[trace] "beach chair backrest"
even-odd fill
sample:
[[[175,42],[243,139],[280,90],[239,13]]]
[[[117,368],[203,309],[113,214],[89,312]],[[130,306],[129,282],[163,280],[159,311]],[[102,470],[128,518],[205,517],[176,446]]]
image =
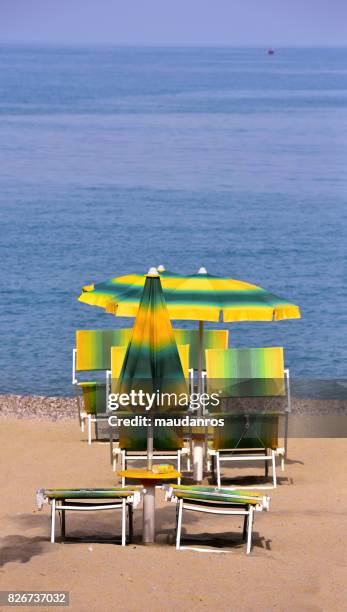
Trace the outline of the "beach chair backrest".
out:
[[[128,329],[96,330],[77,330],[76,335],[76,371],[111,370],[111,346],[123,346],[128,344],[132,330]]]
[[[177,345],[189,344],[189,368],[198,369],[199,334],[199,330],[173,328],[174,333]],[[220,330],[209,329],[204,330],[203,341],[203,367],[205,370],[205,349],[227,349],[228,345],[229,334],[228,330]]]
[[[217,389],[222,397],[254,397],[281,396],[285,395],[284,370],[284,356],[282,347],[265,347],[261,348],[243,348],[237,349],[231,348],[223,350],[219,349],[206,349],[206,362],[207,386],[210,393]]]

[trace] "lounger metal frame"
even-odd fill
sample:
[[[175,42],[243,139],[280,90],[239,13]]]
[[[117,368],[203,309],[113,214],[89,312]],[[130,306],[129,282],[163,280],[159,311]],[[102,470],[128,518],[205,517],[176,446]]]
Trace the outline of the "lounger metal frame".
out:
[[[128,542],[132,542],[133,532],[133,508],[139,501],[139,493],[129,492],[129,496],[117,498],[110,498],[112,501],[95,501],[102,498],[94,498],[95,502],[76,501],[72,501],[73,498],[69,499],[50,497],[44,494],[44,490],[37,490],[37,497],[39,510],[44,502],[49,503],[51,507],[51,526],[50,539],[51,543],[55,543],[56,521],[56,513],[60,514],[61,522],[61,538],[64,539],[66,534],[66,519],[65,515],[66,511],[91,511],[114,510],[118,510],[122,512],[122,523],[121,543],[124,547],[127,542],[127,532],[126,527],[128,514]],[[93,498],[89,496],[85,499],[91,500]]]
[[[120,461],[120,468],[122,471],[127,469],[128,465],[128,462],[143,461],[147,461],[147,451],[139,452],[134,452],[116,447],[111,450],[112,463],[113,471],[116,471],[117,467],[117,462]],[[181,472],[181,460],[183,456],[189,457],[190,449],[185,447],[172,452],[156,451],[153,452],[153,460],[165,460],[175,461],[177,466],[177,471]],[[122,476],[121,485],[125,487],[126,478]],[[177,484],[181,484],[181,479],[180,476],[177,480]]]
[[[268,472],[266,464],[271,462],[272,470],[273,488],[277,488],[276,463],[276,456],[281,456],[281,465],[283,465],[284,449],[279,447],[275,450],[271,450],[270,454],[266,454],[266,449],[259,449],[259,454],[255,454],[258,449],[235,449],[238,454],[232,455],[234,449],[219,449],[221,450],[208,449],[208,453],[212,460],[212,472],[214,475],[214,463],[216,467],[217,481],[218,488],[221,488],[221,477],[220,466],[221,462],[244,461],[265,461],[265,471],[266,477]],[[253,487],[238,487],[241,488],[269,488],[267,485],[263,486],[259,486]],[[222,456],[224,452],[226,456]]]
[[[207,448],[207,435],[206,440],[205,449],[208,469],[212,468],[212,473],[214,476],[214,467],[216,467],[217,479],[217,486],[221,488],[221,480],[220,463],[231,461],[265,461],[265,476],[268,477],[268,464],[271,463],[272,469],[272,474],[273,488],[277,488],[276,461],[276,457],[280,458],[281,471],[284,471],[285,458],[287,455],[288,439],[288,421],[291,410],[291,404],[290,385],[289,381],[290,377],[289,369],[285,367],[284,372],[285,385],[287,401],[287,405],[284,414],[285,422],[284,447],[279,447],[271,450],[269,455],[266,448],[242,449],[235,448],[231,449],[222,449],[216,450]],[[261,486],[251,487],[251,486],[238,487],[248,489],[256,488],[266,489],[270,487],[266,486]],[[204,372],[203,377],[206,381],[206,372]],[[212,461],[212,465],[209,464],[209,457]]]
[[[194,550],[200,552],[226,552],[218,549],[207,549],[199,547],[181,546],[181,537],[183,514],[183,510],[212,514],[231,516],[235,515],[244,517],[243,532],[243,538],[246,542],[246,554],[250,554],[252,546],[252,531],[254,520],[254,514],[256,511],[269,510],[269,497],[262,497],[260,504],[243,504],[231,503],[213,500],[213,493],[210,500],[202,500],[180,497],[175,496],[173,489],[166,488],[166,498],[176,503],[176,550]]]
[[[98,422],[102,422],[109,416],[107,412],[103,413],[94,414],[88,413],[81,408],[81,397],[77,392],[77,400],[78,416],[82,434],[85,430],[85,421],[87,421],[87,431],[88,445],[92,445],[92,424],[94,423],[95,427]],[[80,387],[82,386],[80,381],[78,381],[76,374],[76,368],[77,348],[73,348],[72,355],[72,384]],[[108,397],[109,391],[109,387],[108,370],[105,371],[106,381],[106,398]]]

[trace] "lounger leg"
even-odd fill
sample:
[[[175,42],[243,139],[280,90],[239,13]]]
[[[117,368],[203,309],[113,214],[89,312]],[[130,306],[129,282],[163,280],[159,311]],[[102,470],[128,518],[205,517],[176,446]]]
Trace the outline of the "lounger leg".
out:
[[[252,506],[250,507],[249,508],[248,522],[247,535],[247,545],[246,554],[250,554],[251,550],[252,538],[253,515],[254,510]]]
[[[122,546],[125,546],[126,544],[126,499],[123,499],[122,504]]]
[[[179,503],[177,503],[176,506],[176,512],[175,529],[175,537],[177,537],[178,522],[179,508]]]
[[[181,452],[179,449],[177,452],[177,470],[180,474],[181,470]],[[177,484],[180,485],[181,483],[181,479],[179,476],[177,479]]]
[[[91,445],[92,441],[92,426],[91,415],[88,415],[88,445]]]
[[[54,543],[55,541],[55,522],[56,504],[56,500],[54,499],[52,500],[51,509],[51,543]]]
[[[265,477],[268,478],[268,462],[266,458],[265,461]],[[265,448],[265,454],[267,457],[267,451]]]
[[[61,510],[61,538],[64,539],[65,537],[66,526],[65,517],[65,510]],[[62,500],[62,505],[64,505],[65,501],[66,500]]]
[[[212,484],[216,484],[217,483],[216,476],[216,466],[215,455],[212,455],[211,458],[211,470]]]
[[[84,433],[85,426],[84,425],[85,417],[83,416],[80,417],[81,428],[81,432]]]
[[[129,530],[129,543],[132,543],[133,539],[133,508],[132,504],[128,504],[128,512]]]
[[[220,488],[221,488],[221,483],[220,466],[220,459],[219,452],[217,452],[216,455],[216,459],[217,477],[217,487]]]
[[[176,550],[180,550],[180,546],[181,532],[182,524],[183,504],[183,499],[180,499],[179,502],[178,518],[177,523],[176,543]]]
[[[247,533],[248,516],[247,512],[244,516],[243,531],[242,537],[244,541],[246,539]]]
[[[289,415],[288,411],[286,411],[285,418],[285,425],[284,444],[284,456],[287,460],[288,446],[288,431],[289,419]],[[287,379],[287,386],[289,382]]]
[[[277,486],[276,469],[276,463],[275,459],[276,459],[274,450],[272,450],[272,463],[273,481],[273,487],[276,488]]]

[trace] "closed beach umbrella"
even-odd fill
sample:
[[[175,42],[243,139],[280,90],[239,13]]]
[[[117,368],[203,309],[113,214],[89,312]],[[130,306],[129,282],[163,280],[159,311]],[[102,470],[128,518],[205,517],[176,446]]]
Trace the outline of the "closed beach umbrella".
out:
[[[154,409],[164,411],[170,408],[170,404],[165,405],[162,401],[163,394],[187,394],[187,388],[175,339],[164,298],[159,275],[155,267],[151,269],[146,276],[130,341],[127,350],[118,383],[120,392],[130,394],[132,390],[137,393],[141,390],[147,393],[155,395]],[[153,427],[149,425],[147,438],[148,470],[152,468],[153,436]]]

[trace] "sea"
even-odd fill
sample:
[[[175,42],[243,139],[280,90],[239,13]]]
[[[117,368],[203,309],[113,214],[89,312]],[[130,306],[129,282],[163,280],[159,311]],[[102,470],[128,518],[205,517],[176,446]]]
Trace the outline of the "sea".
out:
[[[203,266],[211,273],[254,283],[301,306],[302,319],[277,322],[214,324],[229,328],[231,347],[285,346],[285,361],[295,379],[337,379],[346,377],[347,340],[346,336],[347,118],[347,48],[279,48],[270,56],[265,48],[85,47],[2,45],[0,49],[0,216],[0,299],[1,393],[53,395],[71,395],[71,356],[76,330],[131,326],[133,320],[116,318],[77,300],[82,286],[131,272],[145,273],[149,267],[161,264],[172,271],[190,275]],[[175,326],[196,327],[197,322],[174,322]]]

